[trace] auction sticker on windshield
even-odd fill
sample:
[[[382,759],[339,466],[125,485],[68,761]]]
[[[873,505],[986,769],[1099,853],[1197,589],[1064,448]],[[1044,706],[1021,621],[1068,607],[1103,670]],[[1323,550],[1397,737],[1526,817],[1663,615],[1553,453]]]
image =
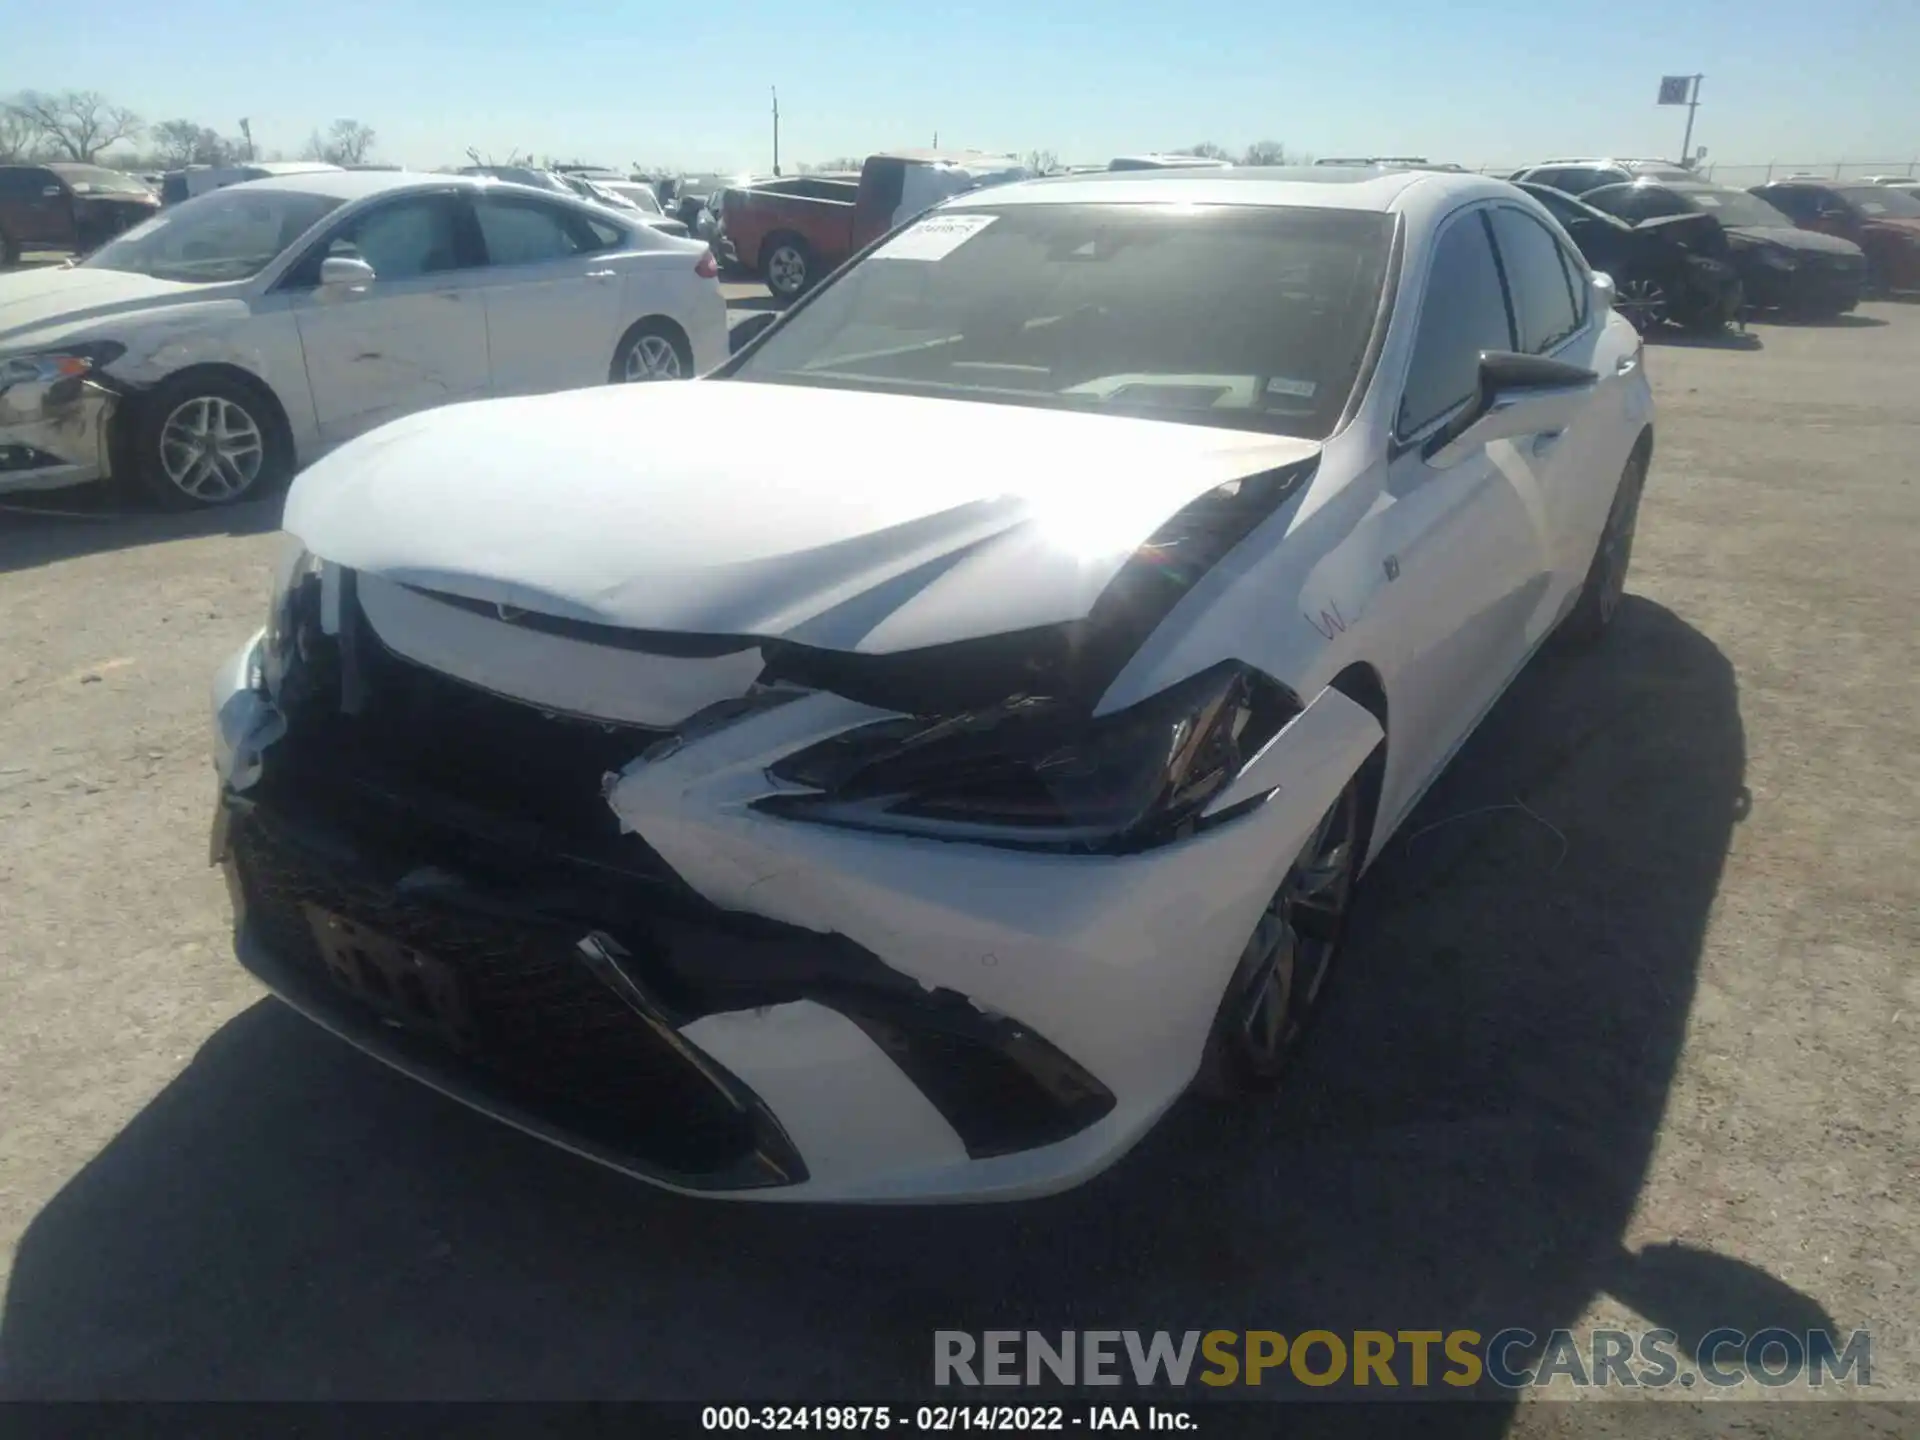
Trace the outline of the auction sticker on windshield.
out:
[[[936,261],[944,258],[993,222],[998,216],[975,214],[954,214],[923,219],[876,250],[871,258]]]

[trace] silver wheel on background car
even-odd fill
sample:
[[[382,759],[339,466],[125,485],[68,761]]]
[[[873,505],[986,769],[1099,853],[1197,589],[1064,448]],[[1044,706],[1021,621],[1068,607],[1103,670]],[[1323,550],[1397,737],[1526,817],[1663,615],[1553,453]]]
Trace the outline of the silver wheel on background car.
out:
[[[624,361],[622,379],[628,383],[683,379],[685,372],[679,353],[669,339],[660,334],[650,333],[641,336],[628,350]]]
[[[181,402],[169,412],[160,429],[158,444],[160,470],[175,489],[199,503],[216,504],[236,499],[254,487],[266,462],[266,443],[260,424],[246,409],[232,399],[216,395],[198,395]]]
[[[1632,278],[1619,282],[1614,305],[1640,333],[1645,334],[1665,324],[1671,315],[1671,299],[1659,282],[1648,278]]]
[[[766,264],[766,277],[769,288],[777,294],[786,297],[797,295],[807,284],[807,259],[798,247],[790,244],[781,244],[772,251]]]

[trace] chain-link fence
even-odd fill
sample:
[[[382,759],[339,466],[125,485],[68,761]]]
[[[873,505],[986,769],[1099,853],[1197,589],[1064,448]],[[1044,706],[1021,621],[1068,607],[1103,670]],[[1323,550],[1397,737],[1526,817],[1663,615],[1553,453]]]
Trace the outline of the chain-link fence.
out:
[[[1698,169],[1702,178],[1718,184],[1744,188],[1791,176],[1815,176],[1825,179],[1866,179],[1884,176],[1920,177],[1920,157],[1898,160],[1839,160],[1804,162],[1778,161],[1724,164],[1712,161],[1702,162]],[[1523,167],[1519,163],[1507,165],[1487,164],[1475,167],[1480,174],[1506,176]]]

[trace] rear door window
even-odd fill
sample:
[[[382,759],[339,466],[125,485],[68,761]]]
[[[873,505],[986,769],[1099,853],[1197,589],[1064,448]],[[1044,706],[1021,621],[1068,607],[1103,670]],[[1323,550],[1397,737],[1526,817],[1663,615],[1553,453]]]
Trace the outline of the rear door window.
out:
[[[18,201],[42,199],[46,188],[60,184],[53,171],[32,167],[0,168],[0,200]]]
[[[594,221],[569,209],[528,198],[483,195],[474,206],[489,262],[494,266],[551,263],[613,247],[622,233],[611,224]]]
[[[1774,186],[1766,189],[1760,197],[1797,221],[1809,221],[1815,218],[1819,209],[1817,195],[1804,187],[1792,186]]]

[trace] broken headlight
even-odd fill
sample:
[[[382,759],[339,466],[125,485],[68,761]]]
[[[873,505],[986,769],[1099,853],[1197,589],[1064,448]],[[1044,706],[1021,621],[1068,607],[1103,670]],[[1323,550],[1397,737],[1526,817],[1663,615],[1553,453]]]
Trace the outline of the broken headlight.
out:
[[[815,822],[1016,847],[1105,851],[1141,848],[1189,833],[1203,808],[1299,709],[1297,698],[1271,678],[1235,662],[1210,669],[1124,710],[1096,718],[1062,701],[1026,696],[937,721],[904,718],[863,726],[797,753],[771,766],[771,777],[796,789],[755,802],[762,811]]]
[[[117,343],[101,341],[63,346],[51,349],[0,356],[0,391],[18,383],[35,383],[52,384],[60,381],[77,379],[110,363],[124,353],[125,347]]]
[[[294,661],[298,657],[302,636],[318,624],[322,565],[294,536],[286,535],[276,564],[265,629],[260,649],[261,680],[268,694],[277,698]]]

